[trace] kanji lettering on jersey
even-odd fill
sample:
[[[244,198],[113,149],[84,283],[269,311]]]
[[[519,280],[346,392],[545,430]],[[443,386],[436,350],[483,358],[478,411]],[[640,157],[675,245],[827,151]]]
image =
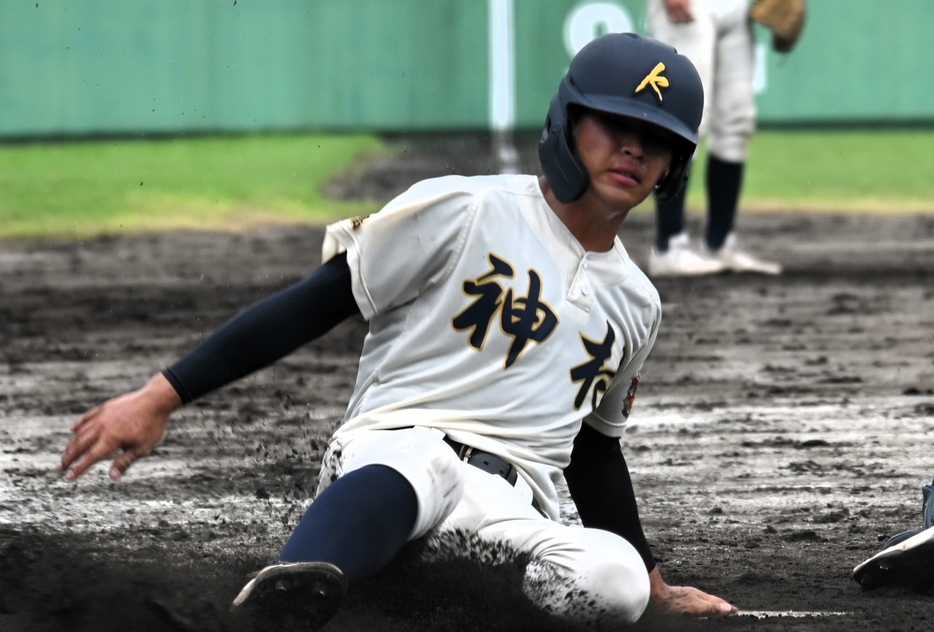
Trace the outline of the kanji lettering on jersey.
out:
[[[502,307],[501,318],[501,325],[504,332],[513,337],[513,342],[510,348],[505,365],[509,367],[518,359],[529,340],[539,343],[543,342],[551,333],[557,324],[557,318],[549,306],[540,300],[541,286],[541,279],[537,272],[529,270],[529,291],[527,296],[513,299],[513,290],[509,289]]]
[[[478,350],[482,349],[493,317],[500,306],[503,287],[492,278],[500,277],[513,278],[514,271],[511,265],[491,253],[488,257],[492,270],[474,280],[468,280],[464,282],[463,289],[466,294],[479,297],[476,301],[454,319],[452,325],[458,330],[473,328],[469,341],[470,346]]]
[[[592,398],[592,404],[595,409],[599,401],[599,395],[606,392],[610,381],[615,375],[615,371],[605,367],[607,360],[611,357],[613,345],[616,335],[611,325],[607,321],[607,334],[602,342],[591,340],[581,334],[582,342],[587,353],[591,356],[591,360],[572,368],[570,374],[573,382],[582,382],[574,403],[576,410],[582,406],[589,392],[593,389]]]
[[[468,341],[474,349],[482,349],[494,317],[500,311],[500,324],[503,332],[513,338],[503,368],[511,367],[519,358],[530,340],[539,343],[545,341],[557,325],[557,317],[554,312],[541,298],[542,281],[540,275],[533,270],[529,270],[528,295],[516,297],[513,288],[506,289],[497,279],[513,278],[515,274],[513,267],[507,262],[491,253],[488,257],[492,269],[478,278],[464,282],[463,289],[466,294],[479,297],[453,320],[452,325],[457,330],[473,329]]]

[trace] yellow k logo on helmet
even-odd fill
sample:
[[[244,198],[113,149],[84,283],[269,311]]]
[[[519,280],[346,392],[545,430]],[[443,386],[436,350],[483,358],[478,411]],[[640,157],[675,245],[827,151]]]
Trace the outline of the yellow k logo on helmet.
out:
[[[659,62],[647,76],[646,76],[635,90],[635,94],[643,91],[647,86],[651,86],[654,90],[660,102],[664,100],[660,88],[668,88],[670,84],[668,79],[660,74],[667,68],[663,62]]]

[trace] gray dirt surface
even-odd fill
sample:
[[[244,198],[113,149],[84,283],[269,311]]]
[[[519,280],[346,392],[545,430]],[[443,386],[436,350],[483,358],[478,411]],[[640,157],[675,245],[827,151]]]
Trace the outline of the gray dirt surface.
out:
[[[271,561],[310,500],[325,441],[340,420],[353,383],[366,323],[353,319],[275,365],[180,410],[163,444],[115,485],[100,465],[77,483],[68,483],[54,470],[72,424],[84,410],[141,384],[245,306],[305,276],[318,265],[322,230],[312,226],[288,226],[238,233],[175,233],[68,241],[7,241],[0,247],[0,630],[290,630],[290,624],[228,609],[247,574]],[[934,628],[934,602],[927,591],[901,587],[862,591],[848,574],[890,535],[920,525],[921,487],[934,473],[930,444],[934,430],[934,217],[746,214],[738,221],[742,244],[786,265],[780,278],[737,275],[657,281],[665,310],[661,334],[645,369],[625,446],[646,530],[668,582],[696,585],[756,614],[720,620],[642,621],[644,630],[928,630]],[[405,553],[383,574],[353,587],[343,610],[326,630],[561,630],[522,601],[519,569],[505,565],[485,574],[465,563],[419,567]],[[487,138],[478,137],[400,139],[397,158],[375,162],[330,184],[333,195],[386,199],[424,176],[496,172]],[[621,236],[635,262],[644,262],[654,232],[651,215],[637,212],[625,223]],[[520,137],[521,165],[535,171],[534,138]],[[565,501],[565,520],[577,521],[572,503]]]

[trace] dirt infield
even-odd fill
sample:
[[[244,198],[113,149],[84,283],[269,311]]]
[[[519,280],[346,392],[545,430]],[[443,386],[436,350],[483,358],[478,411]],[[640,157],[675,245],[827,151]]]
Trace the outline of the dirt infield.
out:
[[[273,630],[281,623],[228,610],[246,575],[271,560],[307,505],[325,439],[339,422],[352,387],[365,323],[348,322],[278,364],[181,410],[164,444],[115,485],[100,466],[74,485],[54,471],[71,422],[89,406],[141,384],[242,307],[307,275],[319,262],[320,228],[280,226],[247,234],[191,233],[97,239],[89,242],[0,242],[0,630]],[[741,216],[741,235],[747,246],[784,262],[787,272],[777,279],[738,275],[658,282],[666,311],[658,344],[647,364],[625,446],[648,534],[668,581],[698,585],[760,615],[712,621],[645,622],[640,629],[767,630],[927,630],[934,626],[934,600],[905,588],[862,592],[848,574],[888,536],[920,522],[920,488],[934,473],[930,447],[934,429],[934,217]],[[518,570],[505,566],[484,577],[468,564],[418,568],[403,557],[383,575],[353,587],[347,605],[327,630],[559,630],[521,601]],[[464,165],[434,160],[423,152],[388,177],[380,164],[335,188],[384,196],[421,168],[469,171]],[[621,234],[634,259],[643,262],[652,236],[651,217],[636,214]],[[491,171],[487,163],[473,162],[473,172]],[[565,519],[577,520],[569,502]],[[779,616],[782,610],[810,616]]]

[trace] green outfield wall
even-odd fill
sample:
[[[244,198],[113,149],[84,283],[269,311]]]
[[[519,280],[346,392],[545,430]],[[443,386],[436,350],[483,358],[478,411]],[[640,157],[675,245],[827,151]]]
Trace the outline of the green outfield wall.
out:
[[[553,0],[75,0],[0,0],[0,137],[227,132],[262,130],[403,130],[486,129],[494,122],[524,128],[537,128],[574,49],[593,36],[609,30],[646,31],[644,0],[589,1]],[[934,122],[934,37],[934,0],[811,0],[804,39],[789,56],[772,53],[762,32],[758,103],[761,123],[835,123]],[[492,26],[494,14],[501,17],[498,30]]]

